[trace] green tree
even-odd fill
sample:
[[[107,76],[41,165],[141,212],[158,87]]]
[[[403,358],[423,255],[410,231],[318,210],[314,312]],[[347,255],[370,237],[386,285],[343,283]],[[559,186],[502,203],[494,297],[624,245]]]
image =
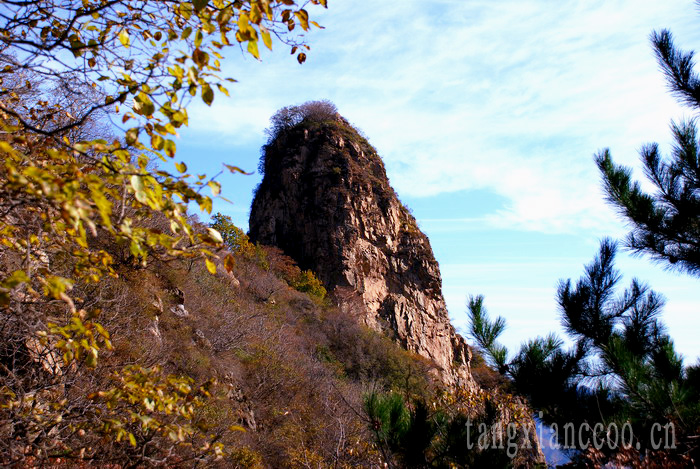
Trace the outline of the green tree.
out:
[[[248,237],[245,232],[234,224],[230,216],[227,216],[220,213],[217,213],[212,216],[212,223],[209,225],[218,232],[221,236],[223,244],[234,253],[245,252],[249,251],[251,244]]]
[[[251,243],[249,237],[233,223],[231,217],[217,212],[212,218],[211,228],[217,231],[221,236],[224,245],[233,253],[254,261],[263,267],[269,268],[264,249],[260,245]],[[326,297],[327,291],[321,282],[311,270],[301,270],[295,265],[291,265],[280,273],[290,286],[321,301]],[[224,266],[232,267],[235,261],[230,255],[224,259]]]
[[[439,401],[431,406],[419,399],[407,403],[402,395],[394,392],[386,393],[373,392],[366,395],[364,401],[364,409],[375,443],[388,467],[423,468],[450,468],[454,467],[473,468],[487,467],[496,468],[513,467],[516,454],[508,451],[505,444],[492,443],[505,436],[499,433],[494,441],[493,432],[498,432],[499,416],[497,399],[484,393],[465,399],[466,394],[458,392],[456,402]],[[469,409],[457,405],[461,399],[465,400]]]
[[[245,232],[234,224],[230,216],[219,213],[212,215],[212,222],[209,226],[214,230],[220,234],[223,244],[230,252],[224,259],[224,267],[230,272],[235,264],[234,254],[248,260],[254,262],[265,270],[269,270],[269,263],[267,257],[267,252],[258,244],[253,244]]]
[[[647,254],[666,265],[696,276],[700,274],[700,160],[698,154],[698,137],[695,119],[671,124],[675,143],[670,158],[663,158],[656,143],[645,145],[640,152],[646,177],[655,187],[656,191],[650,194],[644,191],[639,183],[633,181],[631,169],[614,164],[607,148],[595,156],[596,162],[602,174],[605,188],[609,200],[633,227],[625,243],[634,252]],[[700,109],[700,78],[694,70],[693,52],[684,52],[676,48],[671,32],[664,30],[652,33],[652,42],[659,62],[672,92],[683,103],[696,110]]]
[[[223,240],[217,231],[196,229],[187,218],[187,206],[191,201],[209,213],[221,186],[212,178],[188,175],[185,163],[176,161],[174,173],[153,167],[152,160],[168,161],[175,158],[177,130],[188,124],[187,106],[197,97],[209,106],[217,94],[229,94],[224,85],[234,79],[219,76],[223,51],[241,47],[257,59],[262,45],[271,49],[274,38],[290,46],[300,63],[305,60],[308,47],[299,32],[314,26],[304,5],[326,5],[326,0],[238,0],[231,2],[220,0],[94,0],[72,1],[43,0],[34,2],[6,1],[0,8],[0,286],[0,420],[9,424],[0,428],[0,461],[7,465],[44,464],[57,456],[97,461],[124,458],[126,466],[217,458],[221,449],[203,429],[193,424],[196,404],[207,393],[184,378],[168,376],[160,368],[114,367],[109,377],[95,371],[111,346],[110,333],[99,324],[100,304],[74,292],[119,274],[122,264],[137,269],[145,267],[150,259],[202,259],[210,271],[215,272],[215,250]],[[95,443],[105,435],[122,448],[119,452],[107,452],[107,445]],[[128,257],[114,258],[114,247],[125,247]],[[150,219],[163,221],[159,227],[145,222]],[[104,124],[108,117],[122,126]],[[231,172],[242,172],[238,167],[225,165]]]
[[[574,284],[569,280],[560,282],[557,295],[563,326],[574,343],[568,350],[557,336],[539,337],[524,343],[518,353],[510,358],[507,350],[496,341],[506,326],[504,318],[489,319],[481,297],[470,298],[468,305],[471,322],[471,334],[492,365],[509,378],[518,392],[528,397],[534,408],[542,411],[547,423],[590,424],[587,438],[594,437],[593,423],[630,422],[641,451],[650,451],[643,459],[635,449],[607,446],[602,461],[617,457],[617,462],[635,465],[656,463],[683,467],[700,456],[697,440],[700,429],[700,366],[685,366],[659,318],[664,304],[663,298],[636,279],[622,292],[618,291],[620,275],[613,265],[618,244],[603,239],[596,259],[585,267],[585,274]],[[608,149],[597,154],[595,160],[601,172],[608,199],[633,227],[625,242],[633,252],[650,255],[653,259],[693,275],[700,275],[700,172],[696,123],[692,120],[671,125],[675,143],[670,159],[661,157],[657,143],[646,145],[640,150],[646,176],[657,189],[654,193],[646,193],[638,182],[633,181],[631,169],[614,164]],[[700,107],[700,78],[694,71],[693,52],[685,53],[675,48],[670,31],[652,33],[652,42],[659,62],[673,93],[684,103],[696,109]],[[674,428],[677,447],[656,454],[651,434],[656,423]]]
[[[321,282],[311,270],[306,270],[302,271],[300,270],[297,276],[290,281],[291,286],[297,290],[308,294],[313,297],[317,298],[319,300],[323,300],[327,293],[326,289]]]
[[[528,397],[534,408],[543,411],[546,423],[557,423],[560,427],[569,422],[579,425],[589,423],[588,439],[594,436],[593,424],[616,422],[619,429],[627,422],[631,423],[640,450],[656,450],[652,429],[655,424],[672,425],[675,433],[676,452],[663,456],[685,464],[684,453],[698,457],[697,435],[700,431],[700,381],[700,369],[696,366],[685,366],[659,318],[664,302],[663,298],[635,279],[626,290],[618,293],[619,273],[614,267],[616,243],[604,239],[597,258],[585,268],[585,274],[574,284],[569,280],[560,282],[557,295],[563,326],[574,343],[570,349],[565,349],[563,341],[553,335],[537,338],[524,343],[519,352],[508,361],[508,351],[496,341],[505,326],[505,319],[490,320],[483,305],[483,297],[469,298],[469,309],[472,335],[481,349],[494,365],[511,379],[517,392]],[[607,447],[607,455],[613,457],[619,448]]]

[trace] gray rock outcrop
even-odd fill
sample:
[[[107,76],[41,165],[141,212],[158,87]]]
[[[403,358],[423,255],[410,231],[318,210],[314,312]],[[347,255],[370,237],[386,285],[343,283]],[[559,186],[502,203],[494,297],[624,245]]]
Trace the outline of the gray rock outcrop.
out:
[[[345,119],[337,115],[322,122],[305,122],[280,131],[264,149],[264,178],[256,193],[250,216],[250,236],[252,240],[279,247],[306,269],[313,269],[342,306],[361,305],[360,317],[369,327],[390,332],[405,348],[433,361],[440,379],[449,386],[475,387],[470,371],[471,353],[466,343],[450,323],[441,288],[440,272],[428,239],[419,229],[413,216],[401,203],[389,183],[382,160],[374,149]]]

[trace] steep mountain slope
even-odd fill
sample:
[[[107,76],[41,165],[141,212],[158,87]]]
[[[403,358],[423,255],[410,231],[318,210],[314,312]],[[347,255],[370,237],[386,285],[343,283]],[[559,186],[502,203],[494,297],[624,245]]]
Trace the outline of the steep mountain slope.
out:
[[[376,330],[388,330],[406,348],[434,362],[441,380],[451,386],[474,387],[474,381],[469,370],[471,354],[463,338],[457,334],[450,323],[441,289],[441,276],[427,237],[418,229],[415,219],[401,203],[390,185],[381,159],[374,148],[342,116],[316,108],[300,124],[297,119],[283,121],[266,147],[261,164],[265,176],[257,191],[250,214],[250,237],[260,243],[278,246],[305,268],[312,269],[333,293],[336,300],[348,313],[358,314],[364,323]]]
[[[494,467],[494,460],[520,468],[542,460],[530,417],[520,400],[489,386],[477,387],[470,374],[468,349],[449,324],[440,292],[440,277],[428,243],[388,185],[380,160],[343,120],[334,119],[331,140],[321,138],[322,126],[308,126],[300,135],[321,145],[330,156],[338,149],[352,151],[357,160],[338,158],[329,175],[338,181],[351,176],[352,184],[334,189],[319,175],[321,192],[287,193],[307,205],[295,214],[310,224],[308,235],[318,243],[331,215],[353,215],[348,228],[341,223],[328,237],[336,246],[319,245],[315,255],[328,253],[329,269],[318,269],[327,285],[334,285],[338,307],[329,301],[313,272],[302,270],[276,247],[256,245],[224,215],[216,214],[213,226],[188,219],[195,239],[210,239],[207,264],[199,256],[171,254],[149,246],[147,263],[134,255],[132,243],[115,240],[102,226],[86,234],[85,245],[100,257],[84,258],[56,248],[27,249],[24,256],[0,242],[0,277],[16,279],[18,269],[33,271],[48,268],[67,279],[76,268],[109,258],[110,275],[83,278],[62,284],[75,300],[60,301],[41,283],[0,285],[0,461],[2,467],[223,467],[227,468],[370,467]],[[165,215],[140,202],[135,193],[119,197],[114,212],[132,214],[132,229],[147,233],[151,240],[174,229]],[[11,206],[1,221],[8,225],[41,217],[33,206]],[[305,216],[310,193],[322,201],[325,192],[335,197],[336,209]],[[41,224],[27,223],[13,226],[21,239],[38,238]],[[490,442],[507,438],[508,447],[468,446],[483,433]],[[78,348],[99,344],[99,361]],[[511,447],[509,424],[517,425],[515,452]],[[375,165],[374,172],[363,175],[359,167]],[[268,199],[273,209],[285,210],[275,198]],[[0,174],[0,187],[7,188],[7,174]],[[377,330],[392,332],[400,344]],[[339,252],[348,257],[329,263]]]

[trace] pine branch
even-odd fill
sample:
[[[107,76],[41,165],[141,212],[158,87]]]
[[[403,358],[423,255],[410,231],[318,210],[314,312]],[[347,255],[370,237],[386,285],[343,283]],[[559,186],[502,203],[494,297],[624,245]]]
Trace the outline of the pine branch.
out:
[[[673,37],[669,30],[663,30],[659,32],[654,31],[651,35],[651,39],[658,61],[663,72],[666,76],[669,87],[672,93],[676,96],[684,103],[692,107],[696,107],[700,106],[700,80],[697,74],[692,70],[694,69],[693,52],[684,52],[676,48],[673,42]]]

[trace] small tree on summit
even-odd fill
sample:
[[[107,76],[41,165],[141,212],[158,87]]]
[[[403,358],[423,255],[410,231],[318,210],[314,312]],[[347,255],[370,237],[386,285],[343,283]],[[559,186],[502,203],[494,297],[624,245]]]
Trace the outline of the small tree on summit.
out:
[[[657,143],[645,145],[640,152],[646,177],[653,183],[657,190],[654,194],[645,193],[638,182],[632,182],[631,169],[614,164],[607,148],[596,156],[596,162],[602,173],[606,192],[609,200],[633,226],[626,240],[627,246],[635,252],[649,254],[654,259],[693,275],[700,276],[700,167],[698,153],[698,138],[695,120],[671,124],[675,143],[669,161],[661,157]],[[693,52],[684,52],[675,48],[671,32],[665,30],[652,33],[652,42],[660,65],[666,76],[671,91],[683,103],[700,110],[700,78],[694,71]]]
[[[336,105],[329,100],[318,100],[316,101],[309,101],[300,105],[283,107],[276,112],[270,119],[270,126],[266,131],[270,141],[274,140],[281,131],[291,128],[306,120],[317,122],[321,122],[334,119],[338,111]]]
[[[266,157],[267,149],[278,137],[283,132],[293,128],[304,122],[310,122],[321,123],[334,120],[338,114],[337,106],[329,100],[308,101],[299,105],[283,107],[276,112],[270,119],[270,126],[264,131],[268,138],[266,143],[262,148],[262,152],[260,160],[258,164],[258,173],[264,176],[266,168]]]

